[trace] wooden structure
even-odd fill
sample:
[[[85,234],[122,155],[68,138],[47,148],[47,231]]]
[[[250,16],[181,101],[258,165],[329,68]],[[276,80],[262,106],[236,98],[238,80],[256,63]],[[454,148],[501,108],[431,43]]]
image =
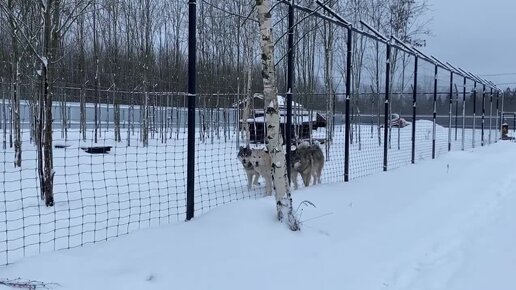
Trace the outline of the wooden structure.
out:
[[[80,148],[86,152],[86,153],[95,154],[103,154],[107,153],[111,150],[112,146],[95,146],[91,147],[82,147]]]
[[[263,95],[258,94],[254,94],[254,96],[235,104],[234,107],[238,107],[240,119],[240,130],[244,130],[244,125],[246,121],[249,129],[250,142],[255,143],[263,143],[266,137],[265,122],[265,105]],[[292,140],[299,139],[307,140],[311,138],[313,131],[326,126],[326,117],[324,114],[305,108],[299,103],[293,102],[292,107],[292,123],[291,128],[292,136]],[[278,103],[280,114],[280,124],[283,140],[285,140],[286,124],[286,101],[284,96],[278,96]],[[243,120],[242,116],[245,116],[244,110],[249,110],[247,120]]]

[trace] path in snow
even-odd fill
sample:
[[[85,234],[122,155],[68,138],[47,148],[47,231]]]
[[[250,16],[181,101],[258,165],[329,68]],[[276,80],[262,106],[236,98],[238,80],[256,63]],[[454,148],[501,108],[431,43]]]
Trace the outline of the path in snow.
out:
[[[137,232],[100,244],[27,258],[1,269],[0,278],[23,278],[60,283],[63,289],[349,289],[357,290],[384,289],[434,289],[459,290],[512,289],[516,283],[516,234],[516,175],[513,164],[516,159],[516,144],[503,142],[492,146],[464,152],[453,152],[438,159],[363,178],[347,184],[326,184],[294,191],[295,204],[310,199],[318,208],[306,207],[301,218],[304,222],[302,232],[291,232],[274,220],[274,199],[270,198],[244,201],[219,207],[187,223],[180,223]]]

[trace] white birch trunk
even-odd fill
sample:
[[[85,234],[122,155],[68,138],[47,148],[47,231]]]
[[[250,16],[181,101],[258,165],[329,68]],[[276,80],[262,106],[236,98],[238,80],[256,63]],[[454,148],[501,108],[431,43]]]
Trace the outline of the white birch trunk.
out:
[[[264,89],[264,97],[266,109],[266,115],[267,133],[266,146],[271,158],[272,166],[272,177],[276,200],[278,220],[282,221],[286,217],[289,228],[294,231],[300,230],[299,223],[294,215],[292,207],[292,200],[287,176],[285,155],[283,151],[283,142],[280,130],[280,119],[278,107],[277,90],[276,80],[274,68],[274,45],[272,32],[270,4],[270,0],[256,0],[261,39],[260,43],[262,55],[262,74]]]

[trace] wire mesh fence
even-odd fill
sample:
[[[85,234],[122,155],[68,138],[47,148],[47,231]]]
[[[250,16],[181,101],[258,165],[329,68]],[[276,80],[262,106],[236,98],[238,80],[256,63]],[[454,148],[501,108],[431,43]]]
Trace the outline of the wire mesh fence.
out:
[[[42,158],[39,121],[43,107],[39,100],[41,83],[26,81],[14,88],[13,82],[0,82],[0,130],[2,137],[0,160],[0,265],[11,263],[25,256],[105,241],[137,230],[188,219],[188,183],[193,182],[193,215],[199,215],[219,206],[241,200],[261,197],[272,192],[270,176],[265,172],[256,170],[247,157],[251,154],[264,154],[268,128],[265,115],[267,105],[261,93],[250,93],[231,82],[223,74],[201,75],[200,94],[169,90],[157,91],[156,86],[142,85],[130,90],[93,86],[98,80],[94,77],[80,83],[56,82],[53,87],[51,144],[54,204],[48,208],[42,200],[41,162]],[[297,70],[296,86],[289,91],[280,75],[279,115],[283,140],[296,145],[305,142],[318,145],[324,156],[322,183],[342,182],[438,157],[452,150],[465,150],[494,143],[504,136],[510,139],[516,129],[516,114],[503,112],[503,96],[476,78],[402,46],[349,26],[332,24],[337,39],[346,40],[351,33],[354,42],[332,43],[336,51],[343,47],[350,50],[337,52],[335,57],[345,65],[331,69],[325,63],[327,49],[315,46],[310,40],[303,49],[302,38],[323,41],[313,28],[330,22],[313,11],[306,17],[306,10],[297,9],[299,30],[306,30],[294,49],[298,55],[311,50],[313,62],[309,72]],[[17,161],[15,111],[19,112],[19,126],[21,145],[21,166],[13,166]],[[289,49],[280,38],[277,70],[286,73],[284,55]],[[288,92],[292,93],[292,119],[288,119]],[[228,84],[223,93],[208,84]],[[17,89],[19,93],[19,110],[12,96]],[[197,103],[191,112],[188,104],[193,97]],[[193,162],[193,176],[187,172],[188,163]],[[283,32],[287,28],[284,19],[278,22]],[[190,114],[194,116],[194,124],[187,122]],[[508,124],[506,132],[501,131],[503,122]],[[102,79],[110,79],[109,74],[100,74]],[[302,184],[301,176],[296,178],[297,183]],[[187,154],[193,147],[195,155]],[[289,126],[291,135],[285,135]],[[128,74],[127,78],[139,78]]]
[[[9,146],[2,151],[2,221],[0,228],[2,235],[0,253],[5,264],[23,256],[58,249],[75,247],[110,239],[140,229],[183,219],[185,211],[185,174],[183,170],[186,158],[185,125],[185,109],[181,106],[184,95],[171,93],[148,94],[147,98],[152,105],[144,109],[143,94],[102,91],[106,101],[102,103],[86,103],[84,107],[86,127],[84,132],[80,126],[79,103],[71,102],[55,103],[53,109],[56,120],[53,135],[53,156],[55,205],[51,208],[42,207],[39,192],[37,153],[32,136],[30,120],[30,101],[21,103],[23,151],[22,167],[16,168],[12,166],[13,148]],[[79,90],[62,88],[58,96],[72,98]],[[142,126],[142,114],[149,114],[147,128]],[[149,141],[143,146],[143,130],[148,130]],[[123,98],[134,101],[120,105],[115,101]],[[164,106],[166,100],[170,106]]]

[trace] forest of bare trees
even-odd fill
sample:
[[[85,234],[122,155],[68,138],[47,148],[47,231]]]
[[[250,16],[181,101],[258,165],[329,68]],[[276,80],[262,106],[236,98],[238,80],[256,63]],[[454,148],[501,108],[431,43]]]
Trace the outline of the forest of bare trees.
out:
[[[186,75],[186,20],[187,4],[180,1],[147,0],[141,1],[92,0],[17,1],[13,0],[2,0],[0,18],[2,25],[0,37],[11,41],[2,41],[0,51],[1,74],[4,81],[11,80],[18,62],[20,82],[26,83],[37,81],[36,77],[38,69],[37,56],[41,55],[45,37],[44,23],[48,20],[49,36],[56,39],[51,53],[56,55],[51,65],[57,69],[51,81],[60,85],[82,86],[92,88],[114,88],[121,90],[185,91]],[[198,2],[198,60],[199,90],[207,92],[235,92],[239,86],[243,90],[249,86],[257,92],[260,88],[259,74],[260,68],[257,18],[253,1],[228,1],[212,0]],[[324,80],[324,70],[316,69],[323,62],[331,62],[332,77],[339,80],[338,73],[344,74],[345,52],[345,31],[332,26],[317,19],[300,14],[296,29],[296,66],[298,91],[324,92],[328,82]],[[359,20],[364,20],[386,35],[394,35],[402,40],[415,45],[421,45],[428,33],[424,16],[427,10],[427,4],[420,1],[400,0],[340,1],[330,0],[326,3],[358,26]],[[279,78],[280,92],[284,87],[286,43],[285,39],[287,7],[275,2],[273,23],[276,42],[276,66]],[[355,69],[360,70],[362,66],[368,66],[371,71],[376,70],[370,48],[362,48],[356,56]],[[312,1],[302,0],[295,3],[314,8]],[[41,7],[48,7],[49,15],[43,15]],[[88,102],[94,102],[94,94],[86,96]],[[356,73],[355,84],[360,83],[360,76]],[[357,46],[365,45],[363,41],[357,41]],[[334,87],[340,86],[339,81],[334,81]],[[246,81],[250,74],[251,82]]]
[[[53,102],[80,102],[81,137],[86,140],[86,103],[94,103],[94,141],[102,134],[97,128],[102,119],[98,107],[107,92],[113,92],[113,99],[109,101],[114,107],[113,119],[116,140],[120,141],[120,104],[138,103],[144,107],[142,142],[144,147],[148,141],[148,120],[149,92],[186,92],[187,60],[187,1],[143,0],[42,0],[32,1],[0,0],[0,80],[2,96],[2,147],[15,147],[15,166],[22,166],[22,142],[31,142],[38,150],[38,171],[42,196],[48,206],[53,204],[53,176],[52,138],[53,126]],[[241,0],[230,1],[214,0],[198,1],[197,41],[198,45],[198,93],[227,93],[250,94],[262,91],[260,39],[255,1]],[[331,112],[341,100],[335,99],[334,94],[343,91],[346,71],[346,31],[314,17],[310,17],[299,12],[296,22],[295,45],[295,92],[327,94],[326,110]],[[361,19],[386,35],[393,35],[405,42],[417,46],[424,45],[427,34],[428,6],[425,0],[351,0],[343,1],[329,0],[325,3],[358,27]],[[375,95],[379,105],[384,69],[382,48],[378,44],[359,37],[353,46],[353,91],[357,94],[365,92]],[[285,92],[286,57],[287,6],[278,1],[273,1],[274,58],[279,92]],[[405,69],[408,65],[407,56],[394,50],[392,64],[393,76],[400,79],[396,84],[398,92],[410,91],[409,82],[405,82]],[[20,121],[20,100],[30,103],[30,140],[22,140]],[[139,92],[141,97],[131,101],[116,92]],[[316,8],[314,1],[300,0],[296,4]],[[63,95],[58,92],[63,88],[74,88],[76,93]],[[360,102],[371,103],[355,97],[354,106],[361,106]],[[67,110],[60,112],[62,122],[66,122]]]

